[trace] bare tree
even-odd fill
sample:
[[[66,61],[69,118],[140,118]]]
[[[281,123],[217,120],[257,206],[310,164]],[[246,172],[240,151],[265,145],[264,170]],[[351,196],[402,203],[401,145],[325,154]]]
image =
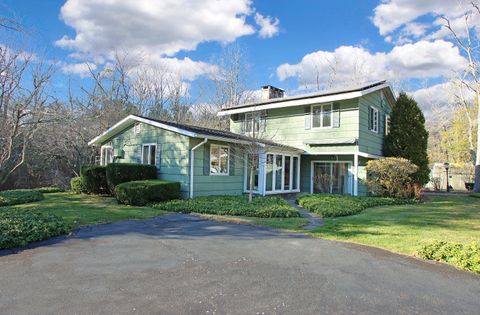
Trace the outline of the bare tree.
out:
[[[9,176],[25,163],[26,157],[32,141],[41,124],[48,121],[49,113],[48,102],[50,98],[46,90],[53,72],[52,67],[41,62],[30,55],[23,52],[0,46],[0,185],[4,185]]]
[[[470,21],[472,18],[473,14],[480,15],[480,8],[476,2],[471,2],[472,10],[464,13],[464,18],[465,35],[458,34],[457,32],[452,26],[449,18],[443,17],[445,22],[445,26],[451,33],[453,35],[455,44],[463,51],[467,58],[468,63],[463,76],[462,77],[462,85],[473,92],[475,96],[475,105],[477,108],[477,119],[476,124],[478,125],[480,118],[480,110],[478,110],[480,101],[480,70],[479,66],[480,58],[480,45],[478,36],[472,28]],[[475,179],[474,192],[480,192],[480,128],[477,128],[477,146],[475,154]],[[464,99],[464,96],[460,95],[460,98]]]

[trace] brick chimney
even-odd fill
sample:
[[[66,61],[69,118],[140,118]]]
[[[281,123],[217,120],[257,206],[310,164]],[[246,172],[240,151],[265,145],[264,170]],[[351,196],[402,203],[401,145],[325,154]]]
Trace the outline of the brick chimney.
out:
[[[261,88],[262,94],[262,100],[274,99],[275,98],[280,98],[284,97],[284,90],[270,85],[266,85]]]

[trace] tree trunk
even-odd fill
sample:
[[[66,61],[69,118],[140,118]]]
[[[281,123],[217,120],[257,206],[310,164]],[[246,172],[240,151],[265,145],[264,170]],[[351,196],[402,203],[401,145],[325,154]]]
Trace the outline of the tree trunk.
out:
[[[477,146],[475,162],[475,171],[474,188],[474,192],[479,193],[480,191],[480,126],[478,127],[477,128]],[[477,124],[479,124],[480,122],[480,107],[477,114]],[[478,97],[477,100],[477,107],[478,109],[480,103]]]

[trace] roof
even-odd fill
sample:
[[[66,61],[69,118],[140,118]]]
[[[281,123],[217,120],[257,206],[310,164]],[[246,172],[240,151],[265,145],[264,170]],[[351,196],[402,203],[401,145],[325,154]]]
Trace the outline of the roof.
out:
[[[234,133],[227,131],[203,127],[177,123],[168,121],[154,119],[146,117],[134,115],[129,115],[92,140],[87,144],[92,145],[100,144],[137,122],[141,122],[147,124],[160,128],[178,133],[189,137],[200,138],[207,138],[213,140],[246,144],[256,143],[261,146],[268,146],[282,148],[295,151],[303,151],[303,150],[277,143],[272,141],[254,138]]]
[[[360,97],[378,90],[385,89],[389,90],[394,100],[393,90],[390,85],[384,80],[361,85],[326,90],[319,92],[307,94],[271,99],[237,105],[221,109],[218,114],[220,116],[246,112],[252,111],[252,107],[256,110],[260,110],[285,107],[293,106],[306,105],[316,103],[330,102]]]

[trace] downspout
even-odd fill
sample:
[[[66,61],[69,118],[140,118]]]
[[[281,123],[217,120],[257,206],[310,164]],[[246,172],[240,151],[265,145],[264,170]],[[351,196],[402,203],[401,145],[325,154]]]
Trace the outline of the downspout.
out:
[[[190,181],[189,198],[193,198],[193,187],[194,169],[194,151],[198,148],[208,142],[208,138],[205,138],[204,140],[190,150]]]

